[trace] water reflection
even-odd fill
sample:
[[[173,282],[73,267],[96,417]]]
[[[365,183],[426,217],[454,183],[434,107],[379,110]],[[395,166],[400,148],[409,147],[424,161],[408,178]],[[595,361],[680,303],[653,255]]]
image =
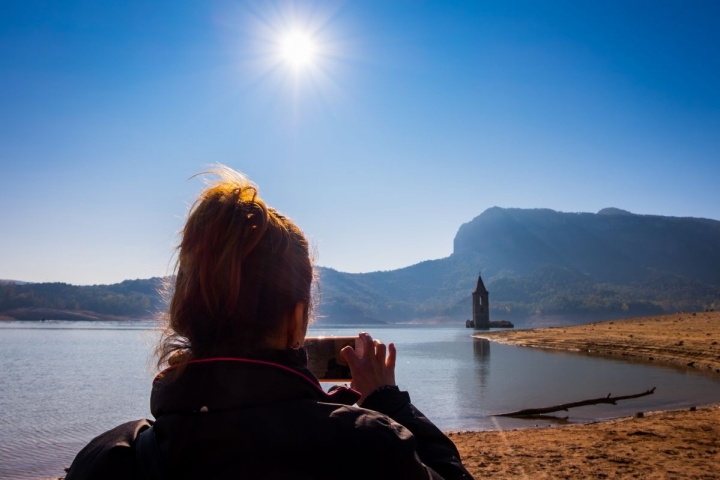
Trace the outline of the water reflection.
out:
[[[479,381],[479,384],[481,388],[486,386],[487,377],[490,370],[490,341],[482,338],[473,338],[473,348],[475,368],[475,373]]]
[[[485,364],[489,362],[490,350],[490,341],[486,339],[482,338],[473,338],[473,348],[475,356],[476,362],[480,364]]]

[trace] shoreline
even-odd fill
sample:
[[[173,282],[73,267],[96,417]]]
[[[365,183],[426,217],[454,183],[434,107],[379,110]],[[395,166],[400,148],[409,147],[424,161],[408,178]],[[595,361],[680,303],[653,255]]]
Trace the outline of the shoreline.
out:
[[[599,356],[622,357],[629,359],[682,367],[720,374],[720,312],[697,312],[614,320],[562,327],[553,327],[523,330],[509,330],[474,333],[473,336],[504,344],[574,352]]]
[[[466,467],[477,478],[492,476],[499,478],[692,478],[704,479],[720,478],[720,403],[682,409],[657,411],[585,424],[500,431],[468,432],[447,432],[457,446]],[[505,344],[575,352],[582,355],[604,356],[704,372],[715,377],[720,377],[720,312],[697,312],[597,322],[585,325],[509,331],[476,332],[474,336]]]
[[[0,321],[29,322],[43,322],[47,321],[60,322],[118,322],[142,322],[157,321],[157,317],[153,316],[138,317],[104,314],[100,314],[96,312],[82,311],[64,311],[60,313],[53,310],[48,311],[16,312],[17,311],[0,313]],[[13,312],[13,317],[7,314]]]

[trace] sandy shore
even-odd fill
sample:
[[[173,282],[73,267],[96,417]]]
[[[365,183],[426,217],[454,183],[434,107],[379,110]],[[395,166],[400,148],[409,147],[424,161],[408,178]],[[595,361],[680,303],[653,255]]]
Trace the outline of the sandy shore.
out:
[[[527,330],[511,330],[487,332],[477,335],[497,342],[532,347],[577,351],[597,355],[620,356],[642,360],[683,366],[720,373],[720,312],[700,312],[696,313],[658,316],[600,322],[585,325]]]
[[[642,418],[624,418],[595,424],[498,432],[451,432],[451,437],[456,443],[469,470],[478,478],[657,478],[681,478],[720,479],[720,405],[710,405],[691,410],[646,413]],[[602,322],[579,326],[482,333],[481,337],[508,344],[575,351],[593,355],[621,356],[643,361],[693,368],[720,374],[720,312],[660,316]]]
[[[676,411],[647,414],[642,418],[625,418],[596,424],[499,432],[464,432],[450,433],[450,438],[456,443],[466,466],[476,478],[525,478],[529,479],[584,478],[615,478],[670,479],[675,478],[720,479],[720,405],[699,407],[696,411]]]

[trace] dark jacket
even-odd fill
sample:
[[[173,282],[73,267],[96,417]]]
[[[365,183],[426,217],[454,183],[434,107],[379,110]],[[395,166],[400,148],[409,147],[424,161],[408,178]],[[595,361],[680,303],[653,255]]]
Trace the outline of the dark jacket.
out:
[[[151,398],[151,411],[157,421],[142,420],[125,423],[93,439],[74,459],[66,479],[143,479],[136,457],[135,441],[139,433],[153,425],[166,478],[319,479],[472,479],[462,465],[455,445],[412,405],[406,392],[387,390],[377,392],[368,397],[361,408],[351,406],[360,396],[351,389],[339,389],[330,394],[325,393],[314,376],[279,352],[262,359],[210,359],[191,362],[176,380],[160,374],[154,383]]]

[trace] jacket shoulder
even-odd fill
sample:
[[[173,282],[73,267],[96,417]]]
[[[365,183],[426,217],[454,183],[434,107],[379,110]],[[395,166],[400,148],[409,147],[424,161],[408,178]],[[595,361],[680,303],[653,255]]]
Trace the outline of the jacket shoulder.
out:
[[[142,478],[135,457],[135,440],[140,432],[151,426],[150,422],[146,420],[138,420],[122,424],[96,437],[78,453],[68,471],[66,480],[83,479],[125,479]]]
[[[415,452],[416,441],[412,433],[403,426],[384,414],[359,407],[349,406],[341,406],[332,412],[330,416],[331,421],[336,423],[336,427],[347,434],[346,442],[363,451],[371,450],[381,453],[388,454],[393,451],[395,455],[402,452],[407,453]]]

